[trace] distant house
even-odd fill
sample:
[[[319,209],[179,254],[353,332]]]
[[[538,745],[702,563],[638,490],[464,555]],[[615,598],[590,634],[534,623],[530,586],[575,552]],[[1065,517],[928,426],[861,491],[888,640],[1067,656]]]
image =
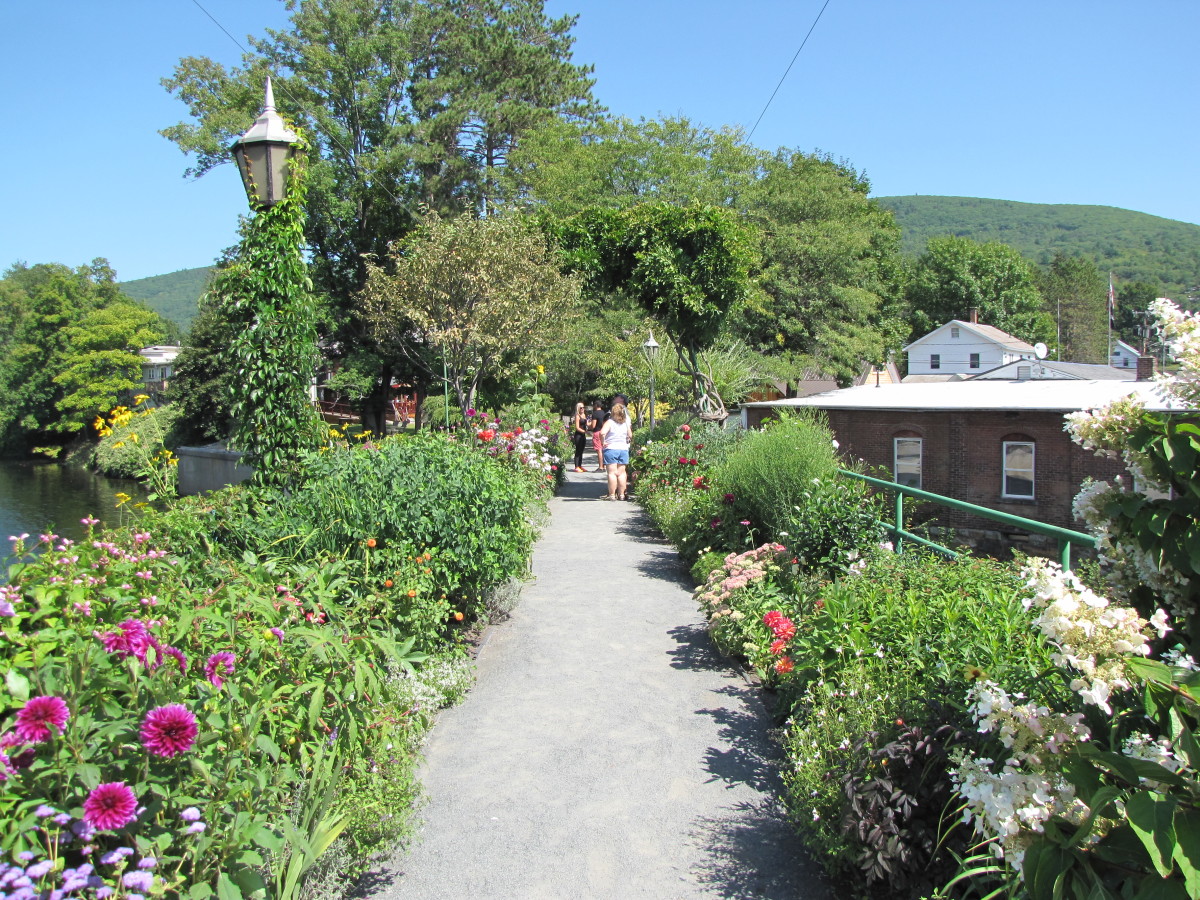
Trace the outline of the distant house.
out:
[[[823,410],[846,459],[864,462],[870,474],[978,505],[1078,531],[1072,515],[1072,501],[1086,478],[1109,479],[1126,471],[1120,462],[1098,457],[1074,444],[1064,430],[1065,414],[1097,407],[1123,396],[1137,395],[1152,409],[1164,408],[1150,381],[1084,380],[1058,377],[1022,380],[973,379],[968,381],[855,387],[806,398],[745,405],[742,424],[752,428],[782,408],[813,408]],[[958,539],[991,553],[1018,546],[1032,552],[1049,552],[1054,548],[1044,540],[962,511],[938,508],[935,514],[937,526],[953,529]]]
[[[1001,380],[1011,381],[1040,380],[1104,381],[1134,381],[1136,377],[1136,359],[1134,369],[1125,370],[1103,365],[1076,363],[1034,359],[1032,360],[1017,360],[970,377],[972,381]]]
[[[839,385],[834,377],[816,368],[809,368],[803,372],[801,378],[793,382],[775,382],[749,394],[746,402],[763,402],[792,397],[806,397],[838,389]],[[890,361],[878,367],[865,362],[851,385],[876,384],[898,384],[902,380],[896,365]]]
[[[180,351],[181,347],[168,345],[157,345],[140,349],[139,354],[142,358],[142,392],[150,396],[152,404],[156,404],[168,388],[173,372],[173,364]]]
[[[903,348],[908,356],[908,374],[905,378],[906,384],[934,381],[951,381],[990,370],[1017,360],[1032,360],[1036,358],[1035,347],[997,328],[972,321],[951,320]]]
[[[1136,370],[1138,357],[1142,355],[1137,349],[1118,339],[1113,346],[1110,361],[1112,368]]]

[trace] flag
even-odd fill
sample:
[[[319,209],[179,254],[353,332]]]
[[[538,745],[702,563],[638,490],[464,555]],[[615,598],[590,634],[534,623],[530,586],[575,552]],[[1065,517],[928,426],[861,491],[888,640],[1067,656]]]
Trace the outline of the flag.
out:
[[[1111,273],[1109,273],[1109,280],[1107,300],[1108,306],[1108,319],[1110,327],[1114,323],[1115,315],[1115,295]]]

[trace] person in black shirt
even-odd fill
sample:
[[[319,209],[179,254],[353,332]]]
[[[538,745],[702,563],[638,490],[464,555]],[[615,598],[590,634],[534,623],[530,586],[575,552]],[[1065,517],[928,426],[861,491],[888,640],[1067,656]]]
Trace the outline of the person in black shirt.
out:
[[[588,413],[587,429],[592,432],[593,447],[597,454],[598,465],[595,471],[600,472],[605,470],[603,463],[603,448],[601,432],[604,422],[608,419],[608,414],[604,409],[600,399],[593,402],[593,409]]]

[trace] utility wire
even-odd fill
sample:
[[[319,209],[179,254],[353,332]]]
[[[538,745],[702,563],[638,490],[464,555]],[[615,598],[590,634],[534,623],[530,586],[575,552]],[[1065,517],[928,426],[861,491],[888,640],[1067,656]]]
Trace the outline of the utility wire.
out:
[[[747,142],[752,137],[767,111],[791,69],[804,47],[828,5],[831,0],[825,0],[824,4],[814,20],[804,39],[792,59],[776,87],[767,102],[747,137]]]
[[[249,55],[247,48],[239,41],[197,0],[192,0],[193,4],[198,8],[245,54]],[[331,133],[324,136],[343,153],[348,161],[353,159],[352,155]],[[382,182],[377,182],[376,186],[382,190],[396,205],[409,209],[407,205],[402,203]],[[278,84],[279,92],[292,101],[298,109],[303,105],[288,90],[285,84]],[[357,176],[357,165],[352,166]]]

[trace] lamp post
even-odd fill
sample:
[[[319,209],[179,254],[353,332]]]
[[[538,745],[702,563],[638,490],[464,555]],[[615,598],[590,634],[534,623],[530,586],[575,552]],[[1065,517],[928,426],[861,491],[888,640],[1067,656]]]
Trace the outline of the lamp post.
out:
[[[231,145],[230,150],[234,156],[252,207],[269,208],[282,200],[285,194],[290,158],[294,155],[299,137],[287,127],[275,108],[270,77],[266,81],[263,111],[250,129]]]
[[[651,330],[649,339],[642,346],[642,352],[647,362],[649,369],[649,411],[651,432],[655,426],[655,369],[654,365],[660,346],[655,340]]]

